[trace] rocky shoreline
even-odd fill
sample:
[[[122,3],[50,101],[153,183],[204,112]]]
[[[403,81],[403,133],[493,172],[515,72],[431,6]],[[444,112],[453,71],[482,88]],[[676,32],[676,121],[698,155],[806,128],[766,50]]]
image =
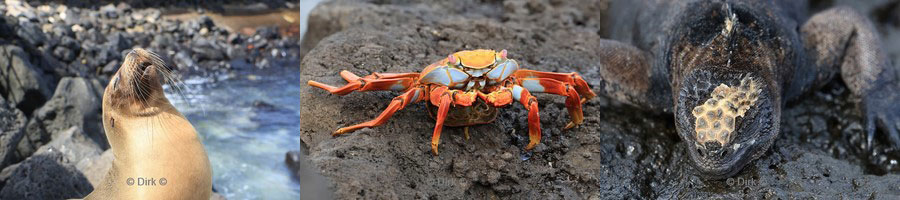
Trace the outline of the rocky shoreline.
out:
[[[47,199],[80,198],[93,190],[93,185],[104,176],[112,159],[102,126],[100,105],[102,93],[111,75],[116,72],[124,55],[132,48],[141,47],[157,52],[169,59],[177,76],[204,76],[209,77],[270,67],[296,67],[299,51],[298,38],[281,35],[277,27],[260,27],[251,35],[243,35],[218,25],[207,16],[185,21],[163,19],[164,11],[153,7],[169,1],[133,1],[135,7],[125,3],[114,4],[88,3],[78,4],[68,0],[66,5],[48,1],[35,5],[15,0],[8,0],[0,4],[0,67],[0,167],[0,199]],[[273,5],[291,6],[283,1],[265,1]],[[243,1],[222,1],[222,6]]]
[[[569,131],[560,130],[568,120],[563,98],[551,95],[538,95],[543,132],[542,142],[532,154],[521,151],[527,140],[526,110],[517,105],[504,108],[495,123],[470,127],[471,140],[463,139],[462,128],[444,128],[439,156],[431,156],[429,144],[434,123],[423,111],[426,107],[418,103],[398,112],[384,125],[334,137],[329,134],[337,128],[369,120],[377,116],[397,93],[387,92],[368,92],[337,96],[309,86],[301,87],[301,142],[306,154],[295,156],[303,163],[295,171],[320,173],[325,183],[301,179],[301,194],[322,193],[341,199],[469,199],[477,198],[530,199],[759,198],[860,198],[891,199],[900,197],[900,168],[896,163],[900,150],[881,145],[873,150],[862,149],[863,135],[859,114],[842,83],[836,81],[802,101],[790,103],[783,115],[782,130],[772,149],[733,178],[725,180],[706,180],[695,174],[684,153],[684,145],[675,132],[672,116],[643,111],[603,97],[590,101],[584,106],[585,124]],[[417,72],[430,63],[458,50],[480,48],[505,49],[524,66],[544,71],[579,72],[591,84],[600,77],[590,68],[598,63],[592,55],[597,40],[604,38],[604,15],[608,1],[581,0],[577,1],[538,0],[534,1],[469,1],[457,2],[433,1],[384,1],[335,0],[322,2],[310,14],[308,31],[302,41],[301,82],[312,80],[338,85],[345,82],[337,75],[343,69],[362,75],[378,72]],[[895,31],[898,27],[879,21],[879,28]],[[312,188],[325,184],[327,189]],[[895,12],[900,9],[886,5]],[[900,52],[888,52],[894,57]]]

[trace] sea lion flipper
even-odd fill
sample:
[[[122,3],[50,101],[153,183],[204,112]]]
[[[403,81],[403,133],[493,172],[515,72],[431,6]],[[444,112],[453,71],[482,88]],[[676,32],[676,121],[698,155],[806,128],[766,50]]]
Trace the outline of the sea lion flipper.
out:
[[[835,74],[839,74],[853,94],[861,99],[860,104],[865,113],[869,143],[870,147],[877,126],[883,132],[895,147],[900,147],[900,104],[900,87],[897,68],[892,67],[884,50],[878,34],[871,22],[862,15],[849,7],[836,7],[816,14],[805,23],[801,29],[804,45],[810,65],[799,66],[797,76],[815,77],[806,79],[802,78],[795,78],[791,88],[816,88],[828,82]],[[800,72],[814,72],[815,76],[811,76]]]

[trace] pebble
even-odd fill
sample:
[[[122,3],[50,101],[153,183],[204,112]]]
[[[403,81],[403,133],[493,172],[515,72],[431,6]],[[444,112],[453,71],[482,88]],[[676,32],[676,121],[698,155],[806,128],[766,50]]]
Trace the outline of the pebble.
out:
[[[508,152],[506,152],[502,154],[501,157],[502,159],[507,160],[512,160],[510,159],[514,158],[513,154]]]

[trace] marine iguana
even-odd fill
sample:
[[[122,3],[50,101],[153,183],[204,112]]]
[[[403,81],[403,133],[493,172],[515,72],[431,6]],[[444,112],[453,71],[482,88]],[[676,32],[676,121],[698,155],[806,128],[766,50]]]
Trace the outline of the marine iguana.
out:
[[[687,144],[690,160],[701,175],[715,179],[733,176],[749,163],[764,154],[772,145],[779,132],[781,112],[786,103],[822,86],[834,78],[841,78],[856,97],[865,115],[865,125],[870,147],[877,129],[894,146],[900,146],[900,87],[896,68],[891,66],[874,27],[870,21],[849,7],[836,7],[809,16],[805,2],[798,1],[750,0],[687,0],[683,1],[653,0],[611,2],[609,19],[610,39],[601,42],[598,67],[600,80],[588,80],[602,95],[649,110],[675,114],[677,133]]]

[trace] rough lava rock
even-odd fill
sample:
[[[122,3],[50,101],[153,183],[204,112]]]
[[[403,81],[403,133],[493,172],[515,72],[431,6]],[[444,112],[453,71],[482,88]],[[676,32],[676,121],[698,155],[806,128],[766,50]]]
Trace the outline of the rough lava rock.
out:
[[[193,62],[176,62],[175,71],[178,76],[193,75],[223,74],[235,70],[253,69],[244,67],[232,67],[228,61],[234,59],[244,59],[251,63],[296,62],[299,58],[294,57],[299,50],[298,38],[269,31],[263,31],[250,38],[260,38],[254,41],[227,39],[233,34],[224,27],[218,26],[208,17],[200,17],[186,21],[162,19],[160,8],[184,3],[164,4],[165,6],[148,7],[147,1],[131,1],[127,3],[101,4],[95,1],[77,2],[79,1],[54,2],[34,7],[23,1],[11,0],[0,3],[0,13],[4,13],[1,29],[3,38],[16,42],[30,54],[34,66],[53,76],[48,79],[51,83],[63,77],[73,76],[82,77],[97,77],[102,80],[107,80],[115,71],[112,63],[121,61],[125,53],[132,48],[139,47],[149,49],[171,58],[177,55],[185,55]],[[221,1],[239,4],[217,5],[230,12],[253,13],[268,11],[272,8],[292,7],[295,3],[280,1],[279,6],[264,6],[257,8],[260,2],[231,1]],[[31,109],[22,109],[25,113],[30,113]],[[244,7],[238,6],[245,3],[252,4]],[[90,6],[81,3],[93,2]],[[271,28],[263,28],[260,30],[274,30]],[[187,3],[201,7],[197,3]]]
[[[0,198],[5,199],[57,199],[82,198],[92,191],[93,188],[87,178],[80,172],[75,167],[63,154],[57,151],[48,151],[48,152],[30,157],[24,161],[14,166],[4,169],[0,174],[10,174],[4,181],[5,185],[0,192]]]
[[[85,157],[76,164],[76,168],[80,170],[86,177],[94,188],[97,188],[99,183],[100,185],[107,174],[112,165],[114,159],[114,155],[111,149],[101,152],[103,153],[92,155]]]
[[[47,144],[40,147],[35,153],[39,155],[48,152],[61,152],[65,158],[73,164],[78,164],[84,160],[93,157],[100,156],[103,151],[98,144],[96,144],[80,127],[74,126],[58,134],[57,137]]]
[[[27,119],[23,113],[6,102],[2,96],[0,96],[0,169],[6,168],[8,165],[13,164],[16,147],[16,144],[21,140],[24,135],[24,130]]]
[[[22,48],[12,45],[0,45],[0,95],[5,97],[7,101],[24,112],[29,113],[43,103],[52,94],[49,88],[50,86],[46,79],[40,71],[32,65],[30,57]]]
[[[304,85],[301,89],[301,141],[308,152],[310,166],[323,176],[334,196],[340,199],[432,199],[500,198],[504,199],[743,198],[899,198],[900,178],[896,173],[896,150],[884,149],[869,157],[861,146],[863,139],[858,117],[853,117],[854,108],[846,108],[847,95],[838,89],[825,89],[798,103],[793,103],[784,111],[782,131],[771,151],[729,180],[706,180],[697,175],[686,156],[683,143],[675,132],[672,116],[644,111],[601,96],[584,104],[585,124],[573,129],[562,131],[568,119],[563,97],[538,93],[541,124],[543,132],[541,144],[531,153],[521,150],[527,143],[527,112],[518,104],[502,108],[500,116],[494,123],[470,127],[471,140],[464,139],[462,128],[444,127],[437,157],[430,154],[430,144],[434,123],[424,110],[424,103],[412,104],[397,113],[384,125],[334,137],[330,134],[338,128],[371,120],[380,114],[397,92],[364,92],[338,96]],[[578,72],[593,86],[598,87],[597,61],[593,56],[603,28],[599,26],[605,7],[603,1],[514,1],[465,4],[465,13],[455,11],[460,8],[429,5],[429,1],[382,1],[376,3],[338,0],[322,3],[310,14],[310,29],[303,44],[312,46],[301,62],[301,84],[310,79],[339,86],[346,82],[337,74],[344,69],[364,76],[374,72],[418,72],[430,63],[456,51],[476,48],[505,49],[525,68],[545,71]],[[842,88],[840,82],[830,88]]]
[[[329,179],[327,179],[315,171],[315,167],[310,165],[310,162],[303,148],[298,151],[289,151],[286,155],[286,163],[293,174],[293,176],[299,180],[301,185],[300,192],[303,195],[302,198],[307,199],[334,199],[333,192],[329,190],[329,185],[321,183],[327,183]]]
[[[89,140],[96,144],[99,148],[106,149],[109,147],[102,125],[101,114],[101,96],[103,88],[97,80],[78,77],[66,77],[61,80],[51,100],[35,111],[31,120],[26,127],[26,134],[25,139],[20,142],[17,148],[18,155],[22,158],[29,156],[39,147],[45,144],[51,140],[57,139],[61,133],[73,126],[82,127]]]

